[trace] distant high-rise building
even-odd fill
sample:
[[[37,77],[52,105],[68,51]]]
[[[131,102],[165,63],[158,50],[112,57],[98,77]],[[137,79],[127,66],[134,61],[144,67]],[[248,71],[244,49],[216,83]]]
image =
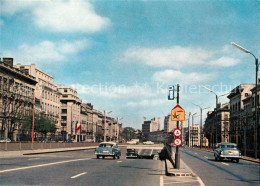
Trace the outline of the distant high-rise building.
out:
[[[151,132],[159,131],[161,127],[160,128],[161,124],[160,118],[154,118],[153,119],[146,121],[145,120],[143,124],[142,125],[142,131],[144,136],[146,136]]]
[[[177,122],[175,121],[171,121],[171,117],[170,114],[166,116],[165,115],[164,122],[164,132],[172,132],[176,127],[177,129]],[[186,126],[186,121],[180,121],[179,124],[179,128],[185,128]]]

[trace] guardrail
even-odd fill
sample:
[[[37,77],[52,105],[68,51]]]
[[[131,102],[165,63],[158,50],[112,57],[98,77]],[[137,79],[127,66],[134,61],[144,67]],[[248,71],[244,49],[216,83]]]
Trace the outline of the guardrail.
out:
[[[60,142],[49,142],[51,143],[37,142],[32,143],[30,142],[20,142],[14,143],[10,142],[12,143],[0,143],[0,151],[11,151],[30,150],[45,149],[64,148],[83,147],[93,146],[97,146],[99,143],[81,142],[66,143]]]

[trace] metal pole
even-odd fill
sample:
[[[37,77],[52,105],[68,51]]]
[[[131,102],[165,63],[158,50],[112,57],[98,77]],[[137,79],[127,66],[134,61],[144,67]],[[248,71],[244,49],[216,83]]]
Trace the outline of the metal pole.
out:
[[[175,167],[176,169],[180,169],[180,159],[179,148],[177,145],[176,147],[175,162]],[[179,84],[177,84],[177,106],[179,103]],[[177,121],[177,127],[179,130],[179,121]]]
[[[188,132],[189,134],[188,141],[189,139],[188,144],[189,148],[190,146],[190,120],[191,112],[189,112],[188,126]]]
[[[104,109],[104,142],[106,142],[106,111]]]
[[[32,140],[32,144],[34,141],[34,117],[35,103],[35,90],[33,90],[33,102],[32,115],[32,135],[31,133]]]
[[[200,150],[202,147],[202,108],[200,108],[200,113],[201,111],[200,116]]]
[[[255,58],[256,70],[256,80],[255,87],[256,85],[255,94],[255,159],[257,159],[257,149],[258,143],[257,145],[258,139],[257,135],[258,121],[258,105],[259,101],[257,97],[258,83],[258,60],[259,59]],[[251,54],[255,57],[252,53]]]

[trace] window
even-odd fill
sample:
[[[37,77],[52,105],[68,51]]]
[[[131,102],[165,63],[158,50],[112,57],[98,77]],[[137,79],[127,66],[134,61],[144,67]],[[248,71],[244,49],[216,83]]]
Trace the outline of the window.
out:
[[[64,92],[67,92],[67,89],[64,89]]]
[[[62,109],[62,113],[65,114],[63,113],[67,113],[67,109]]]

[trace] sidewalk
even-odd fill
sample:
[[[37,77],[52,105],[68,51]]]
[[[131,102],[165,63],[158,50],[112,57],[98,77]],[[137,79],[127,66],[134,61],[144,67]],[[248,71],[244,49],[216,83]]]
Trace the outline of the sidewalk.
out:
[[[63,152],[74,151],[85,150],[96,149],[96,146],[91,146],[93,147],[82,147],[66,148],[49,149],[45,149],[29,150],[13,151],[0,151],[0,158],[20,157],[26,155],[42,154],[47,153]]]
[[[248,161],[259,163],[260,163],[260,159],[256,159],[251,157],[246,156],[242,156],[242,159]],[[197,147],[192,147],[195,149],[199,150],[213,153],[214,151],[211,149],[207,149],[203,148],[201,149]]]

